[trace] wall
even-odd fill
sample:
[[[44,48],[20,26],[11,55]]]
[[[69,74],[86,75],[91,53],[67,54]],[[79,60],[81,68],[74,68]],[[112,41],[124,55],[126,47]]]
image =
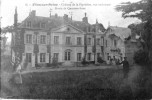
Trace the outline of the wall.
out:
[[[49,53],[47,53],[47,45],[48,45],[50,41],[49,40],[50,38],[48,34],[47,36],[47,32],[38,31],[38,34],[36,35],[33,33],[36,31],[25,31],[24,38],[25,52],[24,50],[23,58],[27,57],[26,56],[26,53],[32,53],[32,63],[27,65],[30,66],[35,67],[35,60],[34,45],[37,44],[38,44],[38,50],[39,48],[38,57],[38,63],[42,63],[40,61],[40,53],[46,53],[46,58],[44,59],[46,59],[45,63],[49,63]],[[31,34],[32,36],[32,43],[30,44],[26,43],[26,36],[27,34]],[[46,44],[40,44],[40,35],[46,35]],[[37,42],[36,40],[37,37]]]

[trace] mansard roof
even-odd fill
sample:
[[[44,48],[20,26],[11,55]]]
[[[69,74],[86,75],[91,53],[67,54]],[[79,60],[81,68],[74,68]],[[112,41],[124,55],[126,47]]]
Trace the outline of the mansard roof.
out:
[[[66,24],[68,25],[63,25],[63,26],[52,29],[52,30],[50,31],[59,33],[62,32],[63,33],[64,32],[69,33],[67,32],[72,33],[80,33],[84,34],[84,31],[81,30],[73,26],[74,25]]]
[[[63,17],[57,16],[46,17],[38,16],[31,16],[29,15],[19,26],[19,28],[27,28],[26,26],[26,22],[30,21],[32,24],[32,28],[35,29],[39,29],[39,27],[37,27],[41,24],[39,23],[44,23],[46,24],[44,29],[42,30],[48,30],[63,26],[64,25],[69,25],[69,24],[83,31],[87,31],[86,27],[90,26],[90,24],[88,23],[82,22],[84,21],[76,21],[69,19],[71,18],[65,19]]]
[[[36,11],[32,11],[29,15],[18,27],[18,28],[22,28],[36,30],[34,29],[41,30],[46,30],[48,31],[53,29],[56,28],[60,27],[64,25],[69,25],[69,24],[75,27],[84,32],[95,32],[96,28],[96,25],[98,25],[98,31],[101,32],[105,32],[105,28],[104,27],[101,23],[97,24],[92,24],[92,25],[83,21],[79,21],[71,20],[71,18],[67,17],[69,16],[65,14],[63,17],[56,15],[58,14],[54,15],[53,15],[50,17],[36,16]],[[31,22],[31,26],[33,27],[27,27],[26,28],[27,22]],[[45,24],[45,28],[42,28],[40,27],[42,23]]]

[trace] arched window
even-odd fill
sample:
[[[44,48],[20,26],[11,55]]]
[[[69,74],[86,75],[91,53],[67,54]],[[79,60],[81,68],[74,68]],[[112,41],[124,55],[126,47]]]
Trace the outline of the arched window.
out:
[[[65,51],[65,61],[70,61],[71,59],[71,50],[69,49]]]

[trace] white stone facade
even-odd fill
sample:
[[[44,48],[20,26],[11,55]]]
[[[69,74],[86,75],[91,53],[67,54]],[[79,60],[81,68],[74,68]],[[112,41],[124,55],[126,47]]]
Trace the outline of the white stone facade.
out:
[[[84,55],[84,33],[76,28],[70,25],[65,25],[58,29],[52,31],[51,36],[51,58],[52,60],[56,53],[58,55],[57,60],[58,58],[58,62],[66,63],[67,62],[80,62],[82,58]],[[65,56],[67,51],[69,52],[69,60],[66,60]],[[77,45],[78,38],[82,39],[79,41],[82,43],[78,44]],[[77,54],[80,53],[80,60],[78,60]],[[65,39],[69,38],[69,43],[66,43],[67,40]],[[57,38],[56,40],[54,39]],[[70,30],[67,30],[68,29]]]
[[[35,67],[36,60],[36,56],[34,52],[34,45],[36,44],[38,45],[37,62],[39,64],[53,63],[53,59],[56,55],[57,61],[58,62],[64,63],[67,62],[78,62],[82,61],[82,57],[84,57],[84,33],[80,30],[70,25],[67,25],[55,30],[51,31],[49,35],[48,36],[47,32],[35,31],[25,31],[24,36],[24,41],[25,49],[23,55],[22,53],[22,58],[25,59],[25,58],[28,59],[28,58],[31,60],[28,62],[28,66],[31,67]],[[45,43],[42,44],[40,39],[42,35],[45,36]],[[67,61],[65,58],[65,52],[67,51],[71,52],[66,56],[70,56],[70,57]],[[45,58],[42,59],[45,59],[42,63],[41,58],[41,54],[45,54]],[[70,44],[67,44],[66,42],[66,38],[69,37],[70,37]],[[47,52],[47,45],[50,45],[50,51],[49,51],[51,55]],[[30,40],[27,40],[28,36],[26,35],[32,35],[28,38],[30,38]],[[78,38],[80,38],[80,44],[76,43],[78,42]],[[55,38],[55,37],[59,38],[56,40],[57,43],[55,43]],[[65,29],[69,28],[70,30],[68,31]],[[78,52],[80,57],[78,59]],[[29,53],[30,57],[28,57],[27,57]],[[29,41],[30,43],[26,42]],[[37,34],[34,33],[37,32]],[[49,58],[50,55],[50,60]]]
[[[48,63],[49,61],[49,53],[47,53],[47,45],[49,45],[49,35],[47,35],[47,32],[35,31],[25,31],[24,36],[24,42],[25,48],[24,52],[22,56],[23,59],[26,59],[24,58],[28,59],[27,55],[30,54],[29,60],[31,61],[28,61],[28,66],[31,67],[35,67],[35,61],[36,63],[35,59],[36,61],[35,56],[36,56],[34,52],[34,45],[37,44],[38,46],[39,53],[38,51],[37,56],[37,63],[42,64],[40,63],[44,64],[43,63]],[[47,38],[45,38],[45,43],[42,44],[40,41],[41,35],[43,35]],[[45,54],[44,60],[45,59],[43,62],[41,61],[40,60],[40,54],[43,53]],[[29,41],[31,41],[30,43],[26,42],[29,40],[27,40],[27,35],[31,35],[31,37],[32,37]],[[35,32],[39,33],[37,35],[33,33]]]

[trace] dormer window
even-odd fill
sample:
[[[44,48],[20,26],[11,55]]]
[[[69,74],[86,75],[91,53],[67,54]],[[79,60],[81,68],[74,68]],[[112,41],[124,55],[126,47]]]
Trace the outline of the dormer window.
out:
[[[31,21],[28,21],[27,23],[27,27],[31,27]]]
[[[45,23],[41,23],[41,28],[45,28]]]

